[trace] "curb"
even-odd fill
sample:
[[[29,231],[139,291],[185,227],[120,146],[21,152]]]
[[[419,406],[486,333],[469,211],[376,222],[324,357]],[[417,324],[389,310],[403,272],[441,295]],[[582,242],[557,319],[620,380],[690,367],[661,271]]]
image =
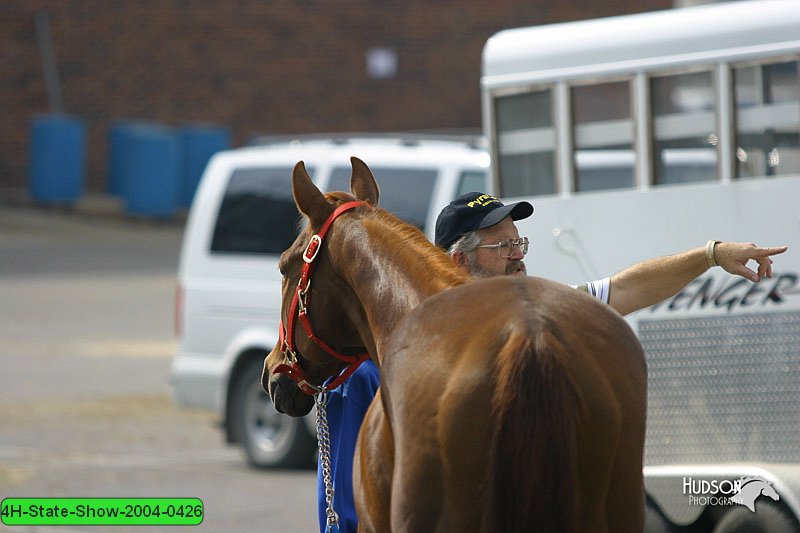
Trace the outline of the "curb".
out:
[[[83,195],[78,201],[71,203],[48,203],[36,202],[23,192],[6,190],[0,193],[0,208],[7,207],[35,210],[50,213],[65,214],[90,219],[108,220],[183,226],[188,215],[188,208],[179,208],[172,216],[164,217],[152,217],[126,213],[123,199],[114,195],[91,193]]]

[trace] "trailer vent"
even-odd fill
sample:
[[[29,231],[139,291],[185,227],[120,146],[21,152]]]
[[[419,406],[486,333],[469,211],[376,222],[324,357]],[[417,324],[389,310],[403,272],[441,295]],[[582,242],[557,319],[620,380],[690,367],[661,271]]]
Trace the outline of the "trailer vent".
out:
[[[649,465],[707,462],[756,461],[797,463],[800,458],[800,312],[736,315],[714,317],[639,321],[639,337],[646,352],[649,374],[648,415],[645,463]]]

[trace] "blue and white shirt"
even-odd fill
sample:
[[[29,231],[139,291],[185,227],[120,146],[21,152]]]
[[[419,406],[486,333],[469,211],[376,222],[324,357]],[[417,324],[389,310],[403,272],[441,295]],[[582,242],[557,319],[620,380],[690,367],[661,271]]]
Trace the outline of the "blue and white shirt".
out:
[[[600,280],[593,281],[578,285],[572,285],[572,287],[585,292],[594,297],[607,304],[609,299],[610,291],[610,278],[607,277]]]
[[[357,525],[352,477],[354,454],[360,427],[367,410],[379,387],[379,375],[377,367],[371,360],[367,360],[342,384],[328,393],[326,408],[330,437],[331,473],[334,492],[333,507],[338,516],[340,533],[356,533]],[[317,489],[318,517],[321,533],[325,533],[327,517],[326,513],[325,486],[320,464],[318,462]]]

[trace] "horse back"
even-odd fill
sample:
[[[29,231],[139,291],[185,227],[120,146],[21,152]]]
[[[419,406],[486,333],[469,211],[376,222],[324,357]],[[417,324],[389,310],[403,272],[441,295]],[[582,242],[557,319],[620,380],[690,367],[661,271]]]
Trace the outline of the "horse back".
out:
[[[627,324],[615,311],[577,290],[540,279],[503,277],[479,281],[452,289],[426,300],[403,320],[394,333],[383,359],[382,388],[397,452],[391,515],[419,519],[407,529],[443,530],[528,531],[536,523],[545,531],[580,531],[608,520],[608,495],[614,482],[633,488],[623,492],[637,498],[642,490],[641,465],[644,434],[646,370],[640,345]],[[618,524],[617,531],[637,528]],[[620,462],[631,462],[620,473]],[[621,457],[621,445],[630,459]]]

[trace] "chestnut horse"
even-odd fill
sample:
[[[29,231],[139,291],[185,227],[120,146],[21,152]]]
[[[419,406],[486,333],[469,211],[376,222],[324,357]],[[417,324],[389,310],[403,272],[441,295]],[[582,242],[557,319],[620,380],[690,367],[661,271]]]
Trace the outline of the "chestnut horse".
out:
[[[583,532],[642,533],[644,525],[643,453],[646,411],[646,367],[641,346],[626,322],[610,307],[575,289],[537,278],[503,276],[474,282],[420,231],[377,207],[379,191],[371,172],[363,162],[352,157],[351,193],[322,194],[313,184],[301,161],[292,172],[294,201],[309,223],[279,261],[283,276],[282,341],[266,358],[262,382],[277,409],[294,417],[307,414],[323,381],[356,364],[368,352],[380,369],[381,384],[360,431],[353,472],[360,532]]]

